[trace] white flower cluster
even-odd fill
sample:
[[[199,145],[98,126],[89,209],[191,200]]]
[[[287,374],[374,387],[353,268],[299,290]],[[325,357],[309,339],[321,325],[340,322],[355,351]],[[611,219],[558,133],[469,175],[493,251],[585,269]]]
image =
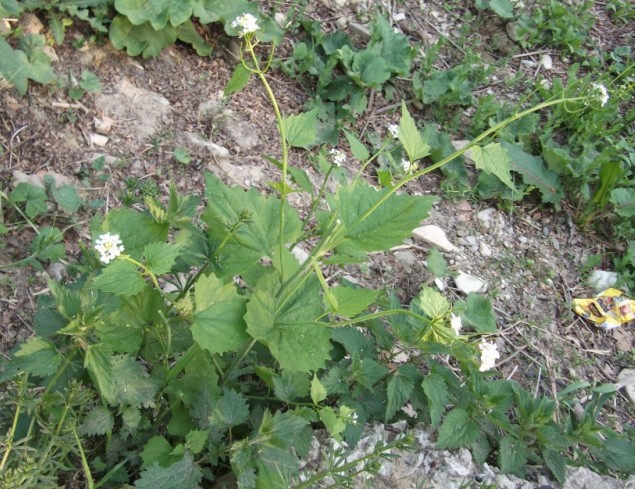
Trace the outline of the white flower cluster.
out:
[[[346,162],[347,158],[345,154],[345,153],[338,149],[334,148],[329,151],[333,165],[340,167]]]
[[[596,92],[596,96],[601,103],[601,106],[604,107],[609,99],[609,94],[607,88],[603,84],[599,83],[592,83],[591,86],[594,92]]]
[[[253,15],[248,13],[245,13],[234,20],[231,24],[232,28],[236,29],[241,37],[247,34],[253,33],[260,29],[260,28],[257,22],[257,18]]]
[[[393,139],[398,139],[399,135],[399,126],[396,124],[392,124],[388,126],[388,131]]]
[[[450,326],[454,333],[458,336],[460,335],[460,332],[462,328],[462,322],[461,317],[453,314],[451,314],[450,321]]]
[[[108,264],[112,260],[116,259],[124,250],[122,242],[119,235],[111,235],[109,232],[101,235],[96,241],[95,246],[96,251],[100,253],[100,259],[103,263]]]
[[[487,371],[495,367],[496,360],[500,358],[500,354],[497,349],[497,345],[493,341],[489,342],[483,339],[479,345],[479,349],[481,350],[481,365],[479,369],[482,372]]]
[[[410,161],[406,159],[402,159],[401,164],[401,168],[404,174],[405,173],[409,173],[412,168],[412,165]]]

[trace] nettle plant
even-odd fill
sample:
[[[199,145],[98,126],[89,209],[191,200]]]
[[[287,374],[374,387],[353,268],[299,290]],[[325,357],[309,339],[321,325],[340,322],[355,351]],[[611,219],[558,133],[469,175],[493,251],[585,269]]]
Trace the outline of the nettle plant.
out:
[[[266,77],[266,69],[257,53],[258,19],[246,13],[232,24],[243,35],[244,57],[227,91],[239,91],[253,75],[261,81],[272,105],[281,137],[281,158],[267,157],[280,168],[280,180],[271,185],[276,196],[229,186],[212,174],[206,174],[205,210],[197,215],[199,199],[170,191],[166,205],[146,195],[146,210],[114,209],[93,226],[93,241],[78,269],[83,272],[72,284],[49,283],[51,296],[41,297],[34,323],[35,336],[20,345],[4,364],[2,400],[3,447],[0,475],[3,487],[57,487],[82,472],[88,487],[195,488],[204,480],[229,483],[228,473],[241,488],[310,487],[326,478],[342,482],[356,472],[378,470],[377,459],[397,448],[408,448],[413,441],[406,435],[355,462],[327,454],[324,469],[301,475],[298,461],[309,452],[314,430],[324,429],[339,448],[356,445],[367,423],[410,419],[408,411],[438,430],[438,448],[471,447],[478,462],[497,460],[503,470],[522,475],[528,463],[546,465],[558,479],[564,480],[567,451],[599,444],[598,410],[581,419],[565,413],[568,423],[555,423],[556,402],[535,397],[515,382],[496,380],[490,372],[499,356],[493,341],[480,337],[496,333],[495,319],[488,299],[473,294],[455,307],[437,291],[425,286],[406,308],[384,290],[365,289],[326,273],[335,266],[363,262],[370,252],[387,251],[400,244],[427,216],[435,197],[408,195],[404,185],[444,165],[471,147],[477,166],[512,185],[505,151],[496,143],[478,144],[517,118],[560,101],[550,101],[519,113],[476,138],[468,147],[428,166],[423,161],[430,149],[404,104],[396,135],[410,164],[390,187],[378,189],[363,179],[364,169],[378,158],[349,133],[350,152],[363,163],[354,179],[342,179],[332,194],[325,181],[340,170],[345,154],[333,152],[323,185],[316,192],[305,172],[288,164],[289,147],[306,147],[316,141],[315,112],[283,117]],[[289,194],[300,191],[311,198],[310,212],[302,218],[288,202]],[[612,461],[626,449],[618,440]]]

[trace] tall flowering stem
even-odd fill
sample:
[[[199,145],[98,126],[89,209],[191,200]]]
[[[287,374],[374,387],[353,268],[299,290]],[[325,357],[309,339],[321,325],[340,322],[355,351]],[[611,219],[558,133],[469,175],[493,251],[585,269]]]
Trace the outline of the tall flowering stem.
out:
[[[275,49],[275,44],[271,49],[269,57],[264,68],[261,68],[258,58],[255,52],[255,48],[258,44],[253,31],[244,33],[244,45],[251,58],[253,65],[251,66],[246,62],[241,53],[241,62],[250,72],[256,74],[264,87],[275,114],[277,124],[281,142],[281,164],[282,168],[281,183],[279,190],[281,199],[280,208],[280,220],[279,224],[280,244],[280,260],[281,274],[283,277],[283,265],[284,261],[282,256],[284,248],[284,226],[285,218],[284,207],[289,188],[287,184],[288,164],[288,149],[286,133],[281,112],[273,91],[265,75],[271,63]],[[240,25],[241,16],[235,22]]]

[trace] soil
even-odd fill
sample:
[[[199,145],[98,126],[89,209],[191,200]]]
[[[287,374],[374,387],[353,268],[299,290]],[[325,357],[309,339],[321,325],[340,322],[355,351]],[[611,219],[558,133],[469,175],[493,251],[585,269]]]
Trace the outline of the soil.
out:
[[[198,57],[189,46],[174,45],[154,59],[131,58],[115,49],[105,40],[76,49],[78,39],[85,38],[80,30],[70,32],[64,45],[54,47],[58,60],[53,65],[58,75],[79,77],[83,69],[96,73],[104,87],[100,94],[87,94],[78,102],[69,99],[65,88],[33,85],[22,99],[10,88],[0,89],[0,140],[3,150],[0,161],[0,188],[7,193],[21,177],[47,173],[70,179],[85,199],[104,213],[140,196],[140,186],[162,198],[172,182],[181,193],[203,195],[204,171],[214,172],[233,184],[267,190],[267,182],[274,180],[277,172],[261,155],[279,155],[278,137],[264,89],[253,79],[244,91],[224,99],[221,94],[236,64],[235,47],[217,27],[200,31],[215,47],[211,57]],[[444,254],[452,273],[465,272],[484,280],[497,315],[500,376],[517,380],[539,395],[554,396],[571,382],[612,383],[623,368],[635,368],[633,325],[627,325],[608,333],[571,313],[571,298],[590,297],[597,293],[585,282],[584,266],[591,255],[607,256],[613,245],[575,227],[566,202],[562,212],[527,201],[499,209],[494,202],[446,199],[440,186],[443,176],[435,174],[410,184],[405,191],[440,196],[426,224],[438,224],[456,248]],[[0,268],[0,354],[7,356],[11,348],[30,335],[37,298],[47,292],[47,279],[68,280],[63,265],[52,263],[39,270],[32,267]],[[513,100],[518,94],[501,82],[521,71],[526,78],[564,76],[568,62],[552,51],[553,69],[541,69],[540,54],[523,53],[507,38],[505,24],[486,15],[470,39],[493,62],[517,51],[496,73],[491,85],[479,87],[476,96],[491,93]],[[424,264],[430,245],[412,239],[392,253],[372,254],[365,266],[344,270],[359,283],[396,290],[404,304],[417,294],[423,284],[435,285]],[[409,0],[379,7],[386,15],[406,14],[394,25],[415,42],[428,47],[446,34],[453,45],[458,38],[464,6],[446,10],[442,2]],[[325,29],[332,30],[369,21],[369,3],[376,8],[379,2],[322,1],[309,6],[303,14],[321,22]],[[66,263],[74,263],[81,253],[79,243],[89,243],[88,223],[95,211],[87,207],[72,216],[52,206],[48,218],[37,222],[65,227]],[[5,205],[4,218],[9,230],[0,243],[0,266],[15,262],[27,256],[33,234],[27,224],[13,225],[18,219]],[[268,76],[284,114],[300,113],[309,96],[301,84],[274,70]],[[357,121],[357,131],[382,131],[399,118],[394,101],[386,101],[377,93],[365,114]],[[603,51],[632,42],[633,29],[612,21],[598,8],[597,23],[591,34]],[[625,424],[635,425],[635,408],[626,396],[618,393],[601,420],[620,432]],[[104,146],[95,145],[95,118],[115,121]],[[303,151],[292,151],[291,162],[318,176]],[[438,63],[451,66],[461,57],[461,50],[449,45]],[[454,300],[465,297],[450,276],[445,280],[446,294]],[[172,150],[185,147],[192,160],[186,164],[176,162]],[[281,57],[290,52],[294,39],[291,34],[278,49]],[[413,103],[409,111],[420,121],[430,115]],[[309,203],[298,196],[293,203],[303,209]],[[290,6],[276,3],[276,10],[286,13]],[[349,156],[348,170],[355,172],[355,161]],[[103,154],[103,169],[93,162]],[[601,262],[597,268],[610,269],[610,262]]]

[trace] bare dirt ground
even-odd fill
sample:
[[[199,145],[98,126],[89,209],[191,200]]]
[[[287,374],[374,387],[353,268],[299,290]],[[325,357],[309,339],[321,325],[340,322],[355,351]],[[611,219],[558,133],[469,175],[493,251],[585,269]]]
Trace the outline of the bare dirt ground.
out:
[[[225,99],[220,95],[236,64],[230,42],[217,27],[202,32],[215,48],[210,58],[200,58],[187,46],[176,45],[154,59],[129,58],[105,41],[76,49],[69,41],[82,35],[80,31],[71,32],[65,45],[54,48],[59,59],[53,66],[59,75],[78,77],[85,68],[97,74],[104,88],[101,94],[88,94],[78,103],[67,98],[65,89],[32,85],[23,99],[10,89],[0,91],[0,141],[4,150],[0,162],[0,187],[6,192],[25,175],[52,173],[69,178],[88,202],[101,202],[97,212],[104,213],[151,190],[164,197],[171,182],[183,193],[203,195],[204,171],[215,172],[234,184],[266,189],[277,173],[261,154],[278,154],[278,136],[263,88],[253,80],[244,91]],[[438,224],[456,248],[444,254],[452,272],[466,272],[483,280],[494,305],[499,329],[497,341],[502,352],[500,375],[517,380],[539,394],[554,395],[572,382],[613,383],[623,368],[635,368],[632,324],[607,333],[575,316],[570,309],[571,298],[595,295],[581,273],[589,254],[602,254],[613,245],[575,228],[570,214],[536,204],[522,203],[498,210],[495,202],[447,200],[439,187],[442,175],[433,175],[408,187],[406,191],[439,194],[439,200],[427,224]],[[0,351],[5,356],[17,342],[29,336],[38,297],[47,291],[46,278],[69,280],[59,264],[47,264],[42,272],[31,267],[0,269]],[[365,266],[345,271],[359,282],[397,290],[405,303],[426,283],[434,283],[424,264],[430,245],[413,240],[394,253],[372,255]],[[406,15],[395,26],[416,42],[428,47],[444,34],[456,40],[462,10],[446,11],[440,2],[419,1],[385,6],[384,13]],[[322,21],[326,29],[346,28],[349,22],[363,23],[369,19],[364,2],[322,1],[308,8],[306,15]],[[79,243],[89,243],[88,224],[94,212],[88,206],[73,216],[52,207],[47,221],[66,229],[67,262],[73,262],[80,254]],[[285,115],[300,112],[308,96],[299,84],[275,70],[269,78]],[[27,226],[12,227],[0,244],[0,265],[8,264],[26,257],[32,236]],[[492,36],[505,40],[505,25],[493,18],[474,32],[473,41],[493,61],[509,54],[507,42],[490,49]],[[600,46],[626,45],[633,33],[598,14],[598,26],[592,32]],[[370,128],[382,131],[399,117],[378,95],[357,128]],[[619,432],[624,424],[635,425],[635,408],[620,392],[602,420]],[[521,63],[522,58],[538,61],[539,55],[513,58],[496,72],[499,80],[525,69],[527,78],[535,76],[536,67]],[[95,133],[94,118],[110,117],[115,121],[104,146],[95,145],[90,136]],[[316,174],[304,152],[295,151],[290,162]],[[191,161],[187,164],[178,163],[171,154],[176,147],[187,148]],[[515,96],[497,84],[478,88],[481,95],[491,90],[506,98]],[[446,279],[447,293],[452,299],[465,297],[451,278]],[[554,67],[548,76],[562,76],[566,70],[565,61],[554,56]],[[414,104],[410,112],[420,120],[428,115]],[[280,57],[290,50],[292,37],[280,47]],[[452,64],[451,56],[461,56],[459,50],[450,51],[442,61]],[[93,162],[102,154],[105,158],[103,168]],[[353,172],[356,164],[350,157],[348,165]],[[300,195],[294,203],[306,207]],[[284,12],[289,8],[283,4],[275,8]],[[598,268],[611,269],[607,261]]]

